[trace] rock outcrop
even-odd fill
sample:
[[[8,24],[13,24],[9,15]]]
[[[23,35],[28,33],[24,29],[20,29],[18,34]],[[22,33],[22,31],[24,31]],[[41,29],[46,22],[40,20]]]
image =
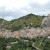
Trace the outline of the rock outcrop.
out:
[[[50,13],[48,16],[43,19],[41,27],[50,27]]]

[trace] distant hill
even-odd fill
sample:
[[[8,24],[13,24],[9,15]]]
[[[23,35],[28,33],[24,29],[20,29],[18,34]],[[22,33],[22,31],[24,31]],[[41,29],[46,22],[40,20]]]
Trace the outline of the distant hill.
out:
[[[18,18],[20,19],[15,19],[9,22],[9,23],[5,28],[13,31],[18,30],[25,28],[36,27],[40,27],[41,25],[41,21],[42,23],[43,16],[41,16],[33,14],[28,14],[28,15]]]
[[[33,14],[28,14],[28,15],[18,18],[20,19],[15,19],[11,21],[7,21],[3,19],[0,19],[0,24],[1,26],[0,27],[3,26],[2,28],[14,31],[26,28],[35,27],[40,27],[41,25],[42,20],[44,17],[45,16],[41,16]]]

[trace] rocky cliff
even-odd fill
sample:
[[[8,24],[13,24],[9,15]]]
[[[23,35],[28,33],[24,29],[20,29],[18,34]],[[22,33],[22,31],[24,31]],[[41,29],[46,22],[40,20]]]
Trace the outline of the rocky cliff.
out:
[[[50,27],[50,14],[48,14],[48,16],[43,19],[42,22],[41,28],[42,27]]]

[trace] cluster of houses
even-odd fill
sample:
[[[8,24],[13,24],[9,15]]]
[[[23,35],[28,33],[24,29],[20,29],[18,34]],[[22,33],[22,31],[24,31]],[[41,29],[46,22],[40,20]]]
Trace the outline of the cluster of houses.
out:
[[[32,28],[23,30],[11,32],[10,30],[4,30],[0,31],[0,37],[4,37],[8,38],[9,37],[14,37],[12,38],[16,37],[14,38],[23,37],[32,37],[30,38],[40,36],[46,36],[50,34],[50,28],[49,27],[47,28]]]

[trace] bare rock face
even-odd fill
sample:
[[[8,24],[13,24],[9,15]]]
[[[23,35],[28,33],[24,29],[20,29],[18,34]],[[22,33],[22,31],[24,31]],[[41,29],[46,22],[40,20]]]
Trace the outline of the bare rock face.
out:
[[[50,27],[50,13],[48,16],[44,18],[42,22],[41,27]]]

